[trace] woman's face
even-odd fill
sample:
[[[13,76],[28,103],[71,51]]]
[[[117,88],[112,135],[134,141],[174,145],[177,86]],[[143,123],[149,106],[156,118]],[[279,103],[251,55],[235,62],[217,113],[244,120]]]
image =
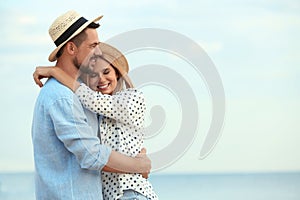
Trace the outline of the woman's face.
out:
[[[92,68],[93,68],[92,72],[88,77],[88,84],[91,89],[101,92],[103,94],[109,94],[111,95],[115,89],[117,85],[117,78],[118,78],[115,70],[108,62],[100,58],[97,58],[94,63]]]

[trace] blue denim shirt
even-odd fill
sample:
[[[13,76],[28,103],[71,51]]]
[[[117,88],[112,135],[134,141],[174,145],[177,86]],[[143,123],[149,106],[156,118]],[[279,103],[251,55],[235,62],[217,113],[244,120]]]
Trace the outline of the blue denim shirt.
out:
[[[97,136],[98,128],[98,121],[95,114],[83,108],[77,97],[73,92],[53,78],[51,78],[45,84],[41,90],[36,102],[33,119],[32,128],[32,139],[34,151],[35,171],[36,199],[48,200],[102,200],[101,169],[107,162],[111,152],[111,148],[101,145]]]

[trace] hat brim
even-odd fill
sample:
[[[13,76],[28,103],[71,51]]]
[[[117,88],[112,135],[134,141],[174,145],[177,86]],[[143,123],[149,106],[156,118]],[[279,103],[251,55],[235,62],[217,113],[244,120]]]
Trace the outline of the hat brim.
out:
[[[54,49],[50,55],[49,54],[48,60],[51,62],[53,62],[57,60],[57,59],[56,55],[59,50],[71,39],[83,31],[87,26],[93,22],[96,22],[100,20],[103,16],[103,15],[100,16],[92,20],[90,20],[85,23],[76,31],[64,42],[62,43]]]
[[[103,58],[115,67],[119,71],[122,76],[128,73],[129,69],[128,61],[127,60],[125,56],[119,50],[112,46],[106,43],[102,42],[101,42],[99,46],[102,52],[102,58]]]

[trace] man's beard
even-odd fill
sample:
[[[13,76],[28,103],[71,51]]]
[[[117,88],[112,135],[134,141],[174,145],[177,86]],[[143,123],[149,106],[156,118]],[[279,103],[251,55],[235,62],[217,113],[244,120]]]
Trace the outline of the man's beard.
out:
[[[73,63],[76,68],[82,72],[86,73],[90,71],[89,66],[87,65],[81,64],[83,63],[80,64],[76,56],[73,60]]]

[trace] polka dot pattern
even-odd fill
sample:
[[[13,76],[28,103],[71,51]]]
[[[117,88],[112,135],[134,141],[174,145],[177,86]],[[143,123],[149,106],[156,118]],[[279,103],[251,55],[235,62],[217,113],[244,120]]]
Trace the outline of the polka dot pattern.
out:
[[[144,126],[145,112],[146,108],[145,104],[145,100],[142,92],[132,88],[121,91],[113,95],[103,95],[92,90],[84,84],[81,84],[76,93],[84,106],[90,110],[103,116],[100,122],[100,135],[102,144],[110,146],[114,150],[126,155],[134,157],[137,155],[143,146],[143,139],[145,131]],[[158,198],[154,191],[150,182],[139,174],[122,174],[118,173],[102,172],[103,192],[103,196],[105,200],[114,200],[120,198],[122,195],[124,190],[132,189],[142,194],[151,200],[159,199]]]

